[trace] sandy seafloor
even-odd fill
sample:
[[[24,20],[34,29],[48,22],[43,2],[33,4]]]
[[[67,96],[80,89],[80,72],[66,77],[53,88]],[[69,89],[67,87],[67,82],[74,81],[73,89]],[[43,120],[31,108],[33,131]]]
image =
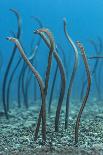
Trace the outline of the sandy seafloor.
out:
[[[28,111],[24,108],[18,109],[15,105],[15,102],[13,103],[14,105],[10,110],[9,115],[9,120],[6,120],[5,116],[0,112],[0,155],[54,155],[103,155],[103,102],[98,101],[94,98],[93,101],[89,101],[84,111],[82,116],[79,134],[79,142],[78,147],[74,147],[74,131],[76,118],[80,105],[79,101],[72,101],[71,106],[69,121],[69,126],[67,131],[64,130],[64,122],[65,110],[65,106],[62,108],[60,122],[60,128],[59,133],[55,133],[54,130],[55,107],[52,107],[52,110],[51,117],[47,119],[47,141],[45,145],[43,147],[42,142],[41,135],[41,131],[39,132],[39,136],[37,141],[35,143],[34,139],[34,135],[35,127],[37,121],[39,110],[38,104],[29,107]],[[54,106],[55,104],[56,100],[55,102],[54,100]]]

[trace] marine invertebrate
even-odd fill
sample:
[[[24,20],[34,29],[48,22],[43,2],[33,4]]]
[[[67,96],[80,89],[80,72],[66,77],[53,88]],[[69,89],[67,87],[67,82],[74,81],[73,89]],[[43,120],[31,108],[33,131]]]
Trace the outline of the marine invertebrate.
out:
[[[86,93],[83,99],[83,101],[78,114],[76,122],[75,131],[75,144],[79,143],[78,142],[78,135],[80,123],[80,120],[84,109],[86,105],[90,90],[91,84],[91,77],[89,68],[86,55],[85,52],[85,50],[82,44],[78,41],[76,42],[80,50],[84,63],[86,71],[88,83],[86,90]]]
[[[10,37],[7,37],[7,41],[8,40],[15,43],[22,57],[26,63],[33,73],[37,80],[40,88],[42,101],[42,138],[45,143],[46,140],[46,112],[45,97],[44,88],[44,84],[41,77],[37,71],[32,65],[26,56],[24,51],[18,39]]]
[[[74,43],[70,36],[69,35],[67,31],[67,23],[65,17],[64,20],[64,32],[66,37],[68,41],[72,47],[74,51],[74,55],[75,57],[74,64],[72,74],[70,79],[70,83],[67,91],[66,106],[66,110],[65,121],[65,129],[67,129],[68,125],[69,110],[70,102],[70,97],[72,90],[72,88],[75,76],[77,70],[78,62],[78,52],[77,48]]]
[[[3,81],[2,90],[2,97],[4,110],[6,117],[7,119],[8,117],[7,108],[6,101],[6,97],[5,99],[6,95],[5,97],[6,93],[6,88],[7,80],[10,68],[11,68],[12,62],[15,56],[16,51],[17,47],[15,46],[14,46],[11,56],[7,65],[7,66],[4,77]],[[19,14],[16,10],[12,9],[9,10],[12,11],[15,15],[17,19],[18,23],[18,27],[17,38],[19,39],[20,38],[21,30],[21,19]]]

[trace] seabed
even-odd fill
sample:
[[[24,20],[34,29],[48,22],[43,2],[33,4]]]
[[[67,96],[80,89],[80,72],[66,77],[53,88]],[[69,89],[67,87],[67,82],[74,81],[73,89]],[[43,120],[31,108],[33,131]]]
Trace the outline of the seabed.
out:
[[[71,109],[70,113],[68,130],[65,131],[64,126],[65,105],[62,109],[60,120],[60,129],[58,133],[54,132],[54,126],[55,107],[52,107],[52,110],[51,115],[47,120],[47,141],[45,145],[42,144],[41,130],[39,133],[38,141],[34,142],[34,136],[35,128],[39,112],[39,108],[40,108],[37,103],[35,106],[29,106],[31,107],[27,110],[26,111],[24,107],[20,109],[12,107],[9,113],[9,120],[6,119],[2,112],[0,114],[1,115],[0,120],[0,155],[50,155],[83,155],[102,155],[103,153],[103,107],[102,102],[98,101],[95,99],[92,101],[88,101],[87,106],[84,111],[83,116],[81,120],[79,135],[79,142],[78,147],[74,145],[74,132],[76,117],[81,103],[77,101],[72,101],[71,105]],[[12,105],[16,106],[15,103]],[[55,106],[55,102],[54,100],[54,104]]]

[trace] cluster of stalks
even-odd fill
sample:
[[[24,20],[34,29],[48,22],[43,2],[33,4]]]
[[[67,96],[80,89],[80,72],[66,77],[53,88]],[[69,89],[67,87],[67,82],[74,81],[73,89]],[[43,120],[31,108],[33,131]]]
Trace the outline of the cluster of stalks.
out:
[[[42,139],[45,144],[46,140],[46,131],[47,131],[46,127],[47,123],[46,119],[48,114],[50,118],[50,115],[52,110],[53,96],[56,85],[57,74],[60,74],[60,92],[59,97],[57,101],[57,105],[54,124],[55,132],[59,132],[60,118],[61,110],[64,102],[66,102],[65,117],[64,127],[66,131],[68,128],[70,104],[71,100],[71,95],[73,91],[73,86],[78,66],[78,50],[80,51],[84,64],[87,77],[83,84],[81,95],[82,103],[79,112],[77,116],[75,128],[75,144],[77,145],[78,143],[79,131],[82,114],[86,105],[90,90],[91,84],[91,75],[94,76],[96,86],[98,94],[100,95],[100,89],[97,83],[97,75],[96,73],[99,62],[98,59],[103,57],[99,55],[102,50],[102,45],[101,40],[102,39],[98,38],[99,44],[99,50],[96,45],[96,44],[93,40],[89,40],[90,43],[94,48],[98,56],[90,57],[87,59],[86,55],[85,50],[81,42],[78,41],[75,43],[70,36],[67,30],[67,23],[65,17],[63,21],[64,34],[66,39],[68,43],[74,51],[74,63],[72,71],[70,78],[69,86],[66,85],[66,78],[67,80],[69,75],[68,70],[69,63],[67,65],[65,52],[60,44],[56,44],[54,37],[50,30],[47,28],[43,27],[42,22],[36,17],[32,17],[38,25],[38,29],[33,31],[34,35],[38,35],[38,39],[36,44],[34,44],[34,39],[32,40],[31,47],[31,53],[27,56],[22,44],[21,43],[21,33],[22,29],[21,22],[21,18],[18,12],[13,9],[9,10],[16,16],[18,28],[17,29],[17,33],[13,32],[13,37],[7,37],[6,39],[14,43],[13,49],[5,70],[2,86],[2,101],[5,115],[8,120],[9,118],[10,101],[11,89],[12,83],[15,76],[16,72],[18,73],[17,88],[17,92],[15,89],[15,93],[17,93],[17,100],[18,108],[22,107],[22,96],[23,98],[24,107],[29,108],[29,90],[30,84],[34,79],[34,103],[37,99],[37,82],[39,87],[41,96],[41,105],[39,114],[35,131],[34,138],[35,142],[38,138],[38,134],[40,130],[40,125],[42,128]],[[40,73],[37,70],[34,64],[38,65],[37,64],[37,55],[40,44],[42,40],[43,40],[49,50],[48,59],[45,75],[45,79],[41,77]],[[48,105],[48,113],[46,109],[47,105],[46,101],[47,101],[48,90],[49,86],[49,82],[53,60],[54,58],[56,65],[54,70],[53,81],[51,87],[49,100]],[[88,59],[96,59],[92,72],[90,71],[88,63]],[[63,60],[61,59],[59,54],[59,50],[62,52]],[[18,59],[15,59],[18,51],[20,55]],[[85,95],[84,91],[85,85],[87,85]],[[13,62],[15,60],[15,64],[13,68],[12,66]],[[1,67],[1,61],[0,63],[0,69]],[[41,53],[44,55],[46,53]],[[65,95],[66,99],[64,100]],[[19,70],[19,72],[16,71]],[[67,87],[67,92],[66,90]]]

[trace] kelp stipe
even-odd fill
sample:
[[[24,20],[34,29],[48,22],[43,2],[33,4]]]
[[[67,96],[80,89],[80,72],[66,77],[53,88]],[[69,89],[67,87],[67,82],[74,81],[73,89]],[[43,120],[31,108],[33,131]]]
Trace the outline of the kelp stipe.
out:
[[[19,41],[18,40],[18,39],[10,37],[7,37],[7,41],[8,40],[15,43],[22,57],[26,63],[33,73],[37,80],[40,88],[42,101],[42,138],[45,143],[46,139],[46,112],[45,99],[44,88],[44,84],[41,77],[34,67],[32,65],[26,56],[22,47]]]
[[[2,87],[2,97],[4,110],[6,117],[7,119],[8,117],[7,106],[6,103],[7,105],[6,100],[6,88],[8,75],[12,64],[12,62],[14,58],[16,51],[17,47],[15,46],[14,46],[10,59],[7,65],[7,66],[4,76]],[[13,12],[17,19],[18,23],[18,27],[17,38],[19,39],[20,38],[21,30],[21,19],[19,14],[16,10],[12,9],[9,10],[12,12]]]
[[[90,90],[91,84],[91,77],[89,68],[87,58],[85,52],[85,50],[82,44],[78,41],[76,42],[78,47],[79,47],[83,60],[84,63],[87,76],[88,84],[86,89],[86,93],[84,97],[83,96],[83,101],[78,114],[76,122],[75,131],[75,145],[79,144],[78,143],[78,137],[80,124],[80,120],[84,109],[86,105]]]
[[[66,104],[66,108],[65,123],[65,129],[67,129],[68,125],[69,110],[70,104],[70,100],[72,89],[73,84],[74,80],[78,65],[78,52],[77,48],[74,43],[70,36],[69,35],[67,31],[67,23],[65,17],[64,20],[64,32],[66,37],[68,41],[72,47],[74,51],[74,55],[75,57],[73,69],[70,80],[70,82],[67,92]]]

